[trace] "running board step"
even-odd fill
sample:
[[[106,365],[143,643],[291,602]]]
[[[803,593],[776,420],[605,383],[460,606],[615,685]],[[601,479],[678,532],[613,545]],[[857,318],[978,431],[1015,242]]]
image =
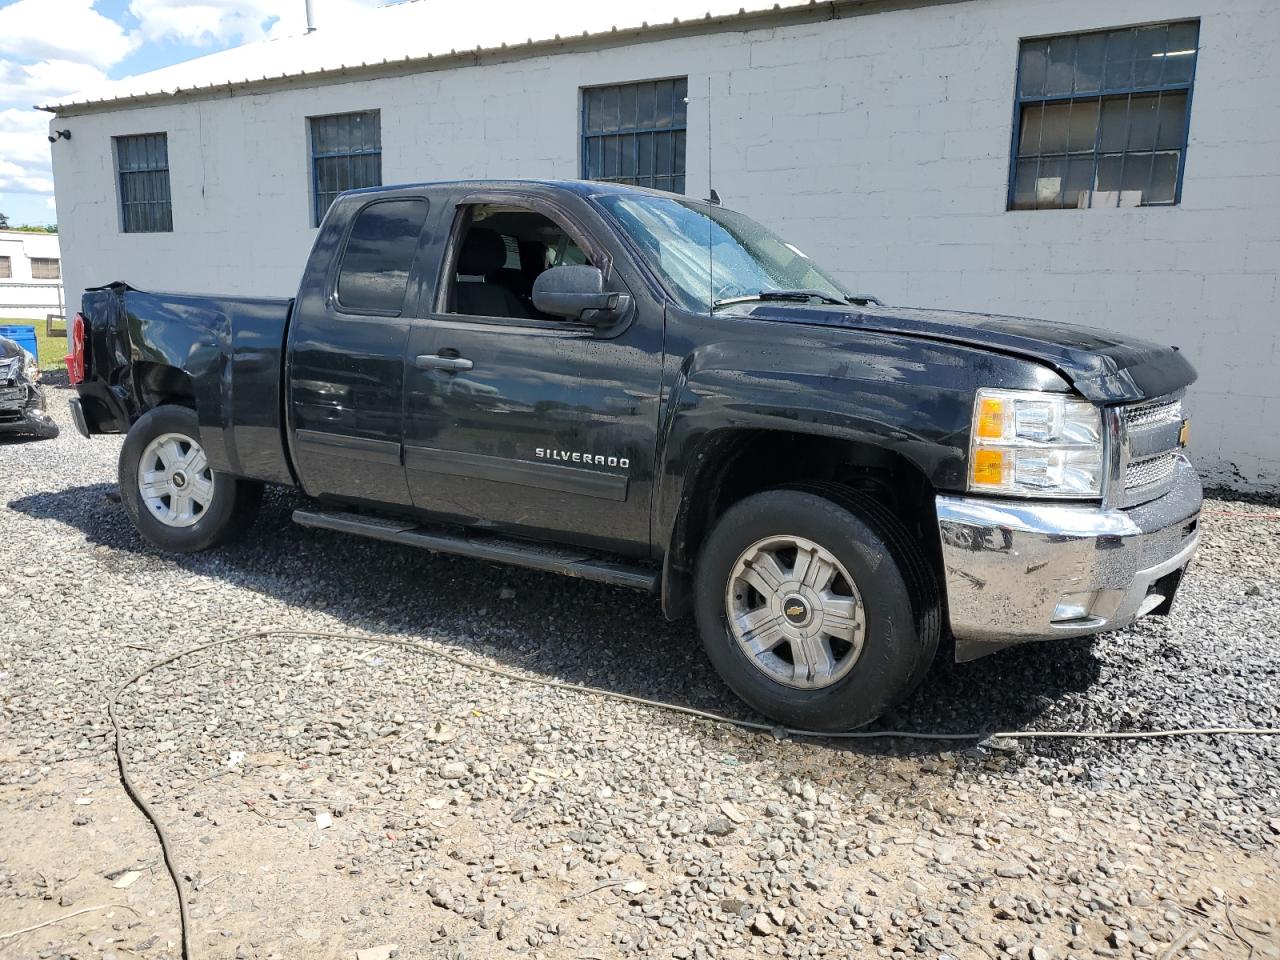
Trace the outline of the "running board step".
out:
[[[659,585],[659,573],[649,568],[600,557],[588,551],[505,538],[482,533],[424,526],[408,520],[371,516],[350,512],[295,509],[292,520],[303,526],[343,532],[426,549],[435,552],[451,554],[545,571],[656,593]]]

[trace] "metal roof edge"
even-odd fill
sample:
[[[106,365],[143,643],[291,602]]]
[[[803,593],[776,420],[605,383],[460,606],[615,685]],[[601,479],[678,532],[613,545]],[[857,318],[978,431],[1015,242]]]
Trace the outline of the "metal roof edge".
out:
[[[59,116],[76,116],[137,106],[148,106],[181,100],[210,99],[222,93],[228,96],[295,85],[301,80],[318,85],[479,65],[483,62],[503,62],[589,49],[622,46],[637,40],[660,40],[672,37],[759,29],[772,25],[836,20],[853,11],[857,15],[888,10],[960,2],[965,0],[810,0],[788,6],[776,2],[771,9],[751,11],[741,7],[737,13],[714,16],[708,13],[699,18],[625,28],[613,27],[606,31],[538,40],[438,54],[339,66],[259,78],[225,81],[199,86],[138,94],[122,97],[39,105],[33,108]]]

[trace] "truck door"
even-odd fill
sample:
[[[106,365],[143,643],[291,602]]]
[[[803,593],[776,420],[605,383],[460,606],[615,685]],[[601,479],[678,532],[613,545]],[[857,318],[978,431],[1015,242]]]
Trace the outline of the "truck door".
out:
[[[532,305],[532,282],[541,271],[560,264],[591,263],[604,269],[609,289],[627,293],[631,288],[606,247],[583,226],[591,213],[517,194],[487,193],[439,214],[442,228],[451,230],[447,255],[428,308],[411,326],[406,359],[405,464],[414,505],[430,513],[524,536],[570,542],[645,557],[649,548],[649,504],[653,486],[663,328],[662,306],[651,299],[634,298],[630,314],[604,329],[539,313]]]
[[[310,269],[299,296],[290,330],[287,369],[290,438],[293,458],[307,494],[387,504],[411,504],[402,461],[402,414],[405,348],[409,324],[404,304],[417,301],[414,261],[429,208],[425,198],[401,196],[367,202],[357,196],[337,202],[361,205],[352,218],[329,217],[342,222],[328,236],[329,220],[312,254],[312,263],[332,263],[330,270]]]

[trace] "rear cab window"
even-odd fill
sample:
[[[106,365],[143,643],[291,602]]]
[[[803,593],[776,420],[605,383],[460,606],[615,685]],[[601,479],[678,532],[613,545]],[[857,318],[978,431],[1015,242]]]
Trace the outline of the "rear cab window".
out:
[[[344,312],[397,316],[403,311],[409,279],[428,209],[428,202],[420,197],[372,202],[358,213],[349,234],[338,269],[337,300]]]

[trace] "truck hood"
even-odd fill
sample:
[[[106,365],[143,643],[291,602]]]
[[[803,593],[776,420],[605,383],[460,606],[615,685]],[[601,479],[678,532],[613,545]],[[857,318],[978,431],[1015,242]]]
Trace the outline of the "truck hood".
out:
[[[1171,393],[1195,381],[1196,371],[1175,346],[1166,346],[1086,326],[988,314],[870,305],[863,307],[772,302],[746,305],[745,313],[755,319],[828,327],[843,327],[948,342],[1022,357],[1051,367],[1065,377],[1086,398],[1100,404],[1126,403]]]

